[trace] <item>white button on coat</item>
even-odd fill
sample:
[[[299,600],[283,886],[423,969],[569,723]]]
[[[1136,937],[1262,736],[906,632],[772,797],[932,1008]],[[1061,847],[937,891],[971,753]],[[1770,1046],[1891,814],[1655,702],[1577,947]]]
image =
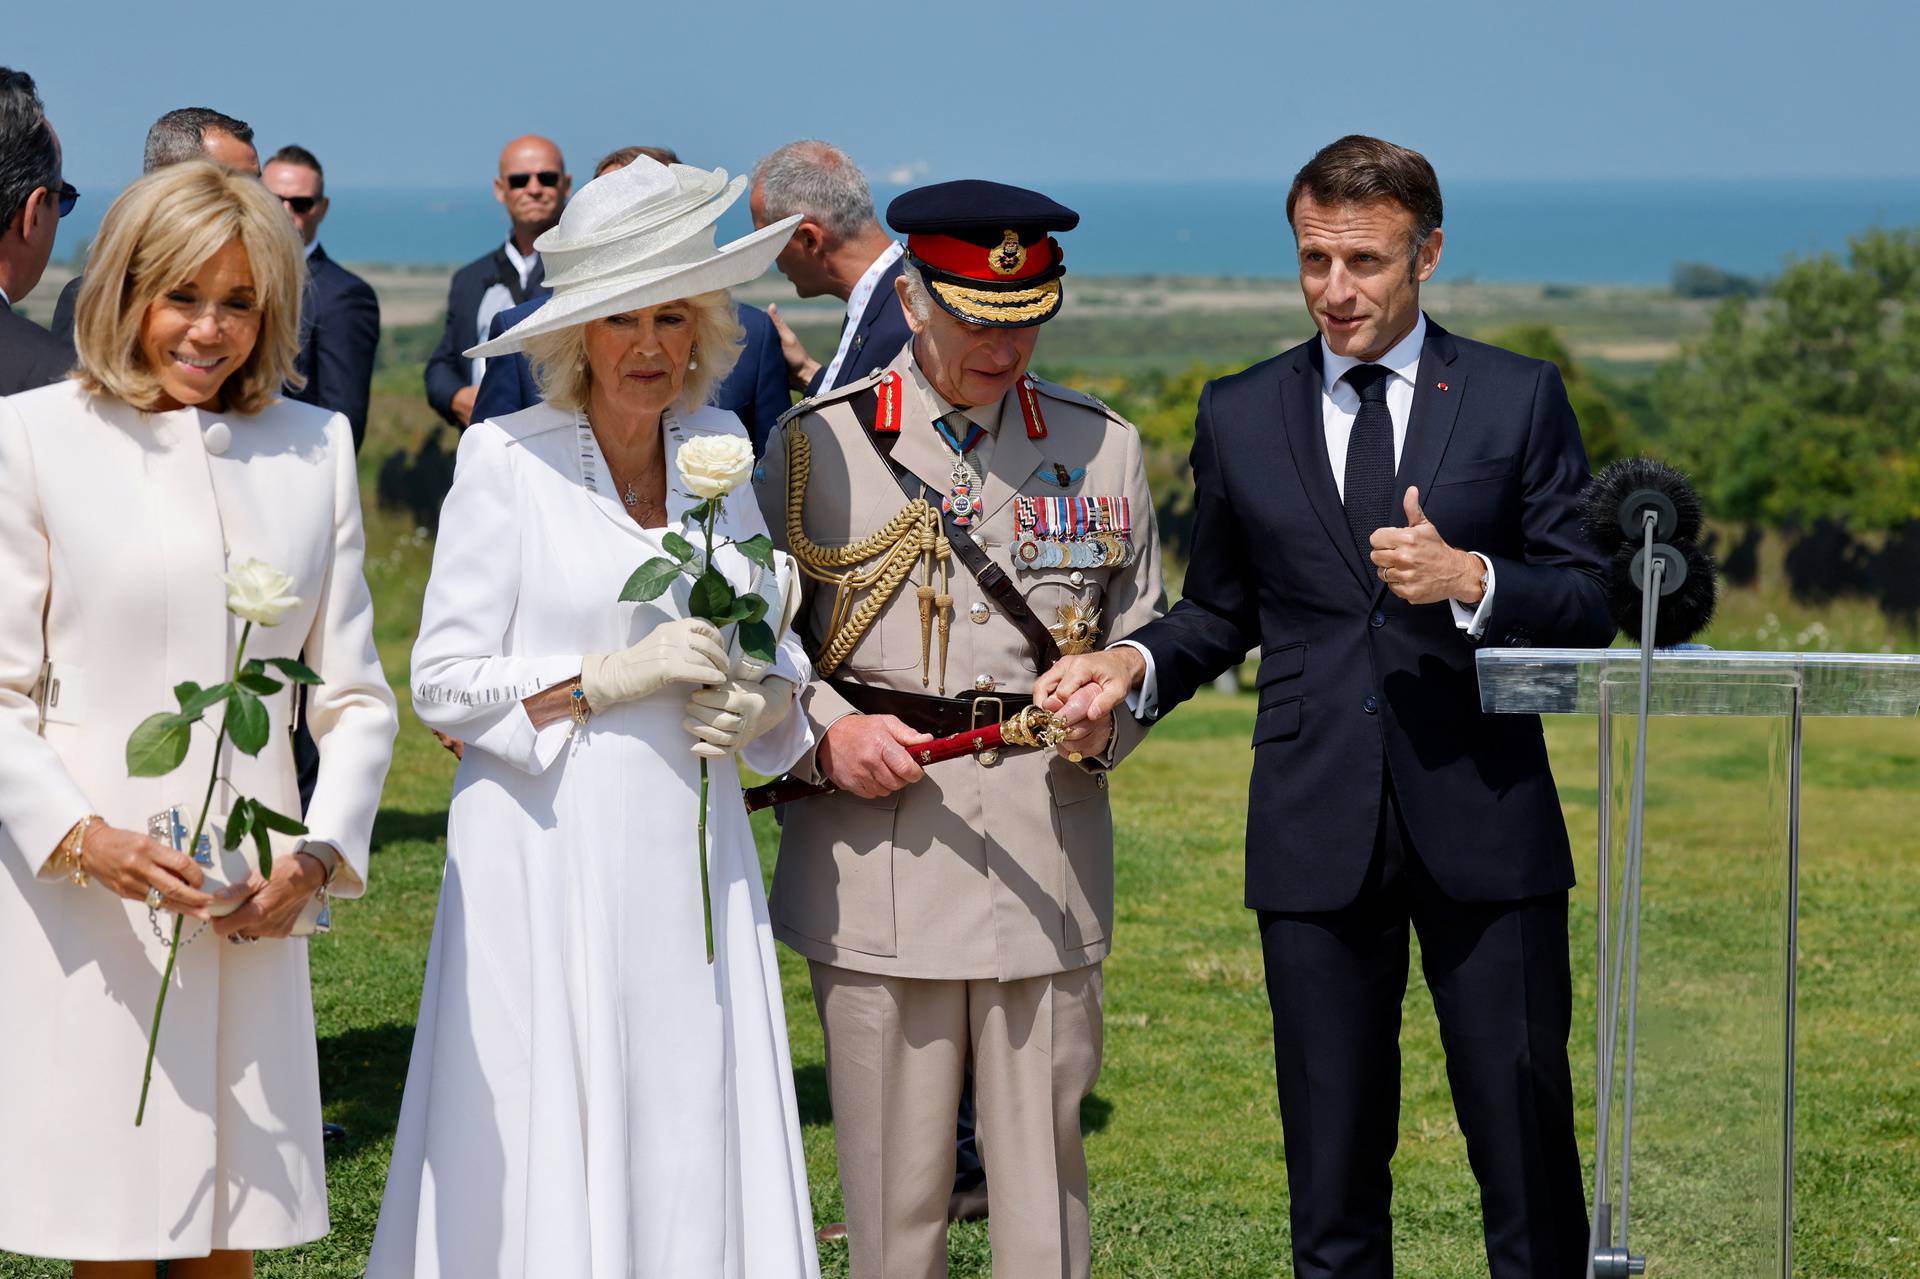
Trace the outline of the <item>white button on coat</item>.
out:
[[[223,455],[231,446],[232,436],[231,428],[224,421],[216,421],[205,427],[204,440],[206,451],[213,456]]]

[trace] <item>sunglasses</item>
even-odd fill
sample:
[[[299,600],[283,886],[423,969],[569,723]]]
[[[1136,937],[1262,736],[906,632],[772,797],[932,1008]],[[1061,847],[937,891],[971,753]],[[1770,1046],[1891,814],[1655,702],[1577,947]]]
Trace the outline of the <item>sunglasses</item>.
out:
[[[310,213],[323,197],[317,196],[295,196],[291,197],[281,196],[281,202],[294,214],[304,216]]]
[[[69,183],[63,181],[57,196],[57,207],[58,217],[63,218],[71,213],[80,196],[80,192]]]
[[[516,190],[525,188],[531,180],[537,179],[541,186],[547,188],[557,188],[561,181],[562,175],[559,171],[543,170],[535,173],[518,172],[505,175],[509,187]]]

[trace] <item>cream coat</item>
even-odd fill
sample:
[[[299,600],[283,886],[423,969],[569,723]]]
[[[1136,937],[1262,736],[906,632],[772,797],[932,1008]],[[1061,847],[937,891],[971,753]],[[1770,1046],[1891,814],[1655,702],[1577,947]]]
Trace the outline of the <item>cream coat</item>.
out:
[[[1112,830],[1104,770],[1092,759],[1075,766],[1053,752],[1015,750],[989,768],[971,757],[935,764],[916,784],[876,801],[838,793],[787,806],[771,902],[775,935],[811,960],[866,973],[913,978],[1010,980],[1057,973],[1100,961],[1109,950],[1113,908]],[[1158,544],[1138,433],[1102,403],[1063,387],[1037,382],[1047,437],[1029,440],[1015,391],[1004,396],[985,469],[985,516],[971,528],[975,539],[1013,581],[1039,620],[1053,625],[1066,605],[1100,608],[1102,647],[1164,612]],[[804,500],[804,531],[819,546],[845,545],[881,529],[907,500],[857,420],[851,401],[878,373],[821,397],[790,417],[769,442],[758,493],[777,547],[788,550],[786,440],[791,431],[807,432],[812,467]],[[1015,564],[1009,548],[1016,535],[1016,495],[1130,497],[1136,555],[1127,567],[1030,571]],[[947,695],[975,688],[982,678],[1001,692],[1028,694],[1038,673],[1025,636],[955,559],[950,580],[955,612],[946,676]],[[909,693],[938,693],[936,647],[934,687],[922,687],[917,569],[833,677]],[[889,367],[903,375],[902,431],[892,456],[937,491],[948,489],[951,458],[931,425],[945,410],[913,363],[911,343]],[[852,707],[826,682],[816,677],[803,697],[817,739]],[[796,630],[817,646],[831,614],[833,590],[812,583]],[[1133,748],[1145,730],[1131,715],[1118,715],[1113,763]],[[1056,464],[1084,473],[1065,490],[1040,479]],[[813,776],[810,753],[795,770]],[[986,606],[982,621],[971,621],[976,602]]]
[[[398,720],[374,647],[354,458],[345,417],[284,400],[249,418],[190,409],[147,415],[66,382],[0,400],[0,867],[0,1130],[0,1249],[72,1259],[188,1258],[217,1249],[281,1248],[323,1236],[328,1225],[307,943],[294,939],[231,947],[208,933],[182,950],[165,1011],[144,1127],[132,1126],[148,1027],[165,957],[143,905],[66,882],[48,863],[63,834],[88,812],[120,827],[144,831],[148,816],[174,802],[196,814],[212,759],[213,732],[197,730],[184,765],[163,778],[129,778],[123,753],[129,732],[148,714],[173,708],[176,683],[214,684],[228,675],[242,623],[225,612],[221,576],[230,564],[258,557],[292,574],[302,605],[275,628],[253,628],[250,656],[304,656],[325,680],[308,703],[322,764],[307,823],[343,855],[333,891],[348,898],[364,891],[371,830]],[[289,815],[300,811],[289,737],[289,690],[265,699],[275,730],[258,758],[228,750],[225,771],[239,791]],[[31,691],[49,658],[61,685],[42,737]],[[224,453],[209,453],[205,431],[231,435]]]

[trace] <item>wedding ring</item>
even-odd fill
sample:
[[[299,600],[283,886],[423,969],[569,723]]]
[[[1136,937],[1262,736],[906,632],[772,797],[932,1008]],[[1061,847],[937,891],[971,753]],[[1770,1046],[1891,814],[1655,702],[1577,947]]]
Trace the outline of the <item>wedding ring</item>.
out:
[[[239,945],[248,945],[253,944],[259,940],[258,938],[241,935],[236,933],[228,936],[228,940],[230,944]]]
[[[160,889],[156,887],[150,887],[144,898],[145,904],[150,911],[156,911],[161,908],[164,901],[164,897]]]

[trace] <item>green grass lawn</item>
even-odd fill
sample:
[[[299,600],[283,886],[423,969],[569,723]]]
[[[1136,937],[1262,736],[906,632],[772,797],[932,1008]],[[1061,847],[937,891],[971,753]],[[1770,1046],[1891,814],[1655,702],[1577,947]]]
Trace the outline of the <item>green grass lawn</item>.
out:
[[[1252,698],[1206,694],[1165,722],[1115,779],[1118,931],[1107,973],[1106,1054],[1100,1082],[1085,1110],[1097,1276],[1275,1276],[1289,1274],[1282,1140],[1272,1086],[1270,1028],[1253,917],[1239,905]],[[1808,728],[1801,962],[1798,1274],[1826,1279],[1920,1276],[1920,873],[1913,832],[1920,821],[1920,725],[1906,721],[1813,721]],[[1764,955],[1769,884],[1752,851],[1765,846],[1764,739],[1722,721],[1663,721],[1649,845],[1646,988],[1652,1038],[1678,1052],[1646,1067],[1641,1122],[1648,1142],[1635,1245],[1667,1254],[1654,1276],[1745,1275],[1732,1236],[1752,1224],[1762,1191],[1725,1171],[1764,1111],[1765,1086],[1749,1079],[1767,1030],[1766,987],[1743,968]],[[334,1232],[322,1243],[261,1258],[262,1276],[360,1276],[371,1240],[398,1109],[444,853],[444,817],[453,764],[408,711],[404,683],[430,548],[424,535],[373,514],[369,560],[383,660],[401,698],[403,725],[376,829],[370,896],[338,907],[334,933],[311,944],[326,1114],[351,1132],[328,1166]],[[1414,958],[1405,1020],[1402,1137],[1396,1164],[1396,1244],[1402,1274],[1438,1278],[1484,1274],[1476,1192],[1449,1100],[1435,1022]],[[1582,874],[1573,912],[1576,1001],[1573,1054],[1582,1148],[1592,1157],[1594,726],[1590,717],[1551,722],[1547,733]],[[801,961],[781,954],[815,1216],[823,1222],[841,1216],[821,1041]],[[955,1276],[989,1274],[986,1227],[956,1227],[950,1248]],[[0,1275],[51,1276],[65,1268],[0,1255]],[[846,1274],[844,1248],[824,1249],[825,1274]],[[1759,605],[1741,604],[1729,621],[1743,631]],[[771,824],[761,824],[763,851],[771,865]]]

